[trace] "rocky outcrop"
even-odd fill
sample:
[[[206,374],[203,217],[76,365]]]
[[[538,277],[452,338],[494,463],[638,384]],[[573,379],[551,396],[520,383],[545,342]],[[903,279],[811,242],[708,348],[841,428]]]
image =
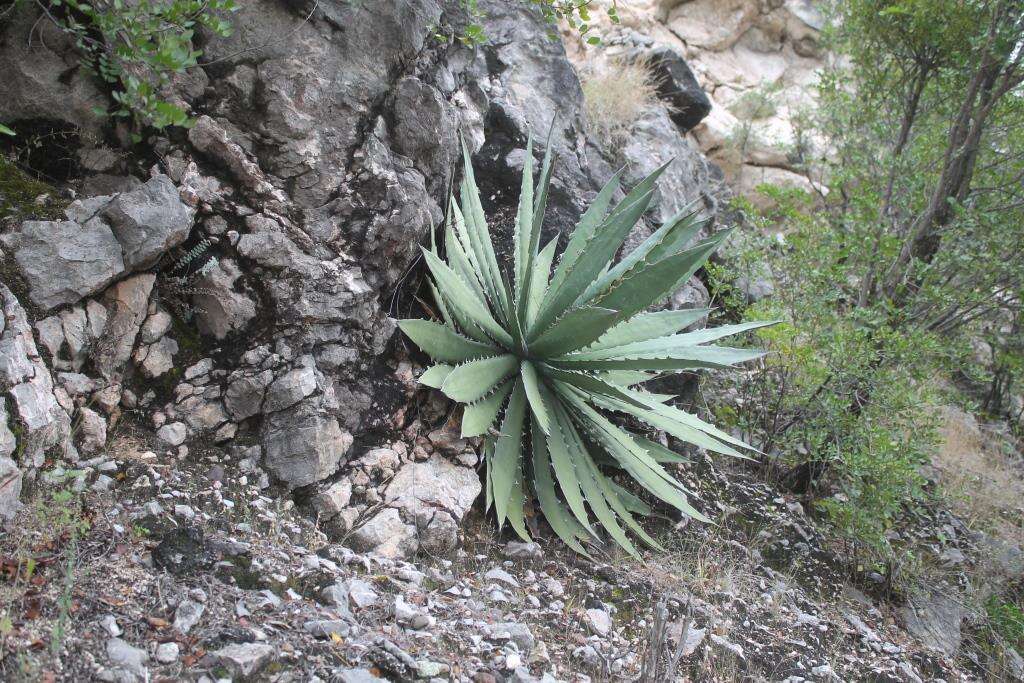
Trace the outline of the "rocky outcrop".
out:
[[[101,292],[106,286],[126,273],[150,267],[165,252],[183,242],[191,230],[192,210],[181,202],[176,187],[166,175],[158,174],[137,189],[114,196],[99,196],[75,202],[66,210],[68,221],[27,221],[16,231],[2,236],[3,245],[12,251],[21,274],[28,282],[32,302],[46,310],[66,304],[73,304],[88,296]]]
[[[483,1],[489,42],[476,50],[432,37],[438,26],[458,32],[472,19],[459,2],[323,3],[315,6],[257,0],[235,12],[230,39],[199,36],[207,66],[170,96],[203,106],[188,134],[159,142],[161,161],[145,183],[125,181],[117,194],[83,198],[69,206],[66,223],[19,226],[3,239],[26,281],[32,301],[48,312],[35,326],[73,414],[90,428],[78,438],[83,450],[101,452],[108,428],[125,408],[151,421],[159,446],[180,455],[194,438],[231,448],[244,436],[252,473],[303,501],[329,528],[364,550],[397,556],[421,550],[444,554],[456,547],[461,521],[480,492],[475,447],[445,429],[430,431],[406,413],[406,403],[416,390],[410,366],[386,353],[395,331],[394,318],[405,315],[411,301],[402,284],[443,210],[460,157],[460,133],[473,155],[478,183],[496,223],[516,204],[527,136],[533,133],[538,161],[549,145],[557,155],[544,238],[567,232],[612,172],[608,157],[587,138],[580,83],[563,47],[537,12],[523,4]],[[687,123],[666,107],[649,113],[628,149],[627,186],[674,156],[651,215],[653,225],[692,203],[710,213],[716,209],[710,169],[684,134]],[[694,99],[702,95],[691,75],[666,55],[663,66]],[[112,170],[100,147],[91,147],[89,169]],[[509,232],[496,224],[500,240]]]

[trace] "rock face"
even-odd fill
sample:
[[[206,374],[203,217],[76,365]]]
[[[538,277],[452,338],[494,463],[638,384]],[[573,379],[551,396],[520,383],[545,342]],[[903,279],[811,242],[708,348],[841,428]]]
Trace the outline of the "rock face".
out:
[[[47,310],[63,304],[75,303],[84,297],[99,292],[125,271],[121,247],[108,225],[96,219],[84,225],[69,221],[28,221],[22,224],[20,231],[2,236],[3,245],[14,253],[15,261],[29,285],[32,302]]]
[[[98,292],[125,273],[150,267],[167,250],[184,242],[191,228],[192,211],[180,201],[176,187],[167,176],[159,174],[137,189],[114,196],[101,196],[73,203],[67,210],[68,221],[25,221],[17,232],[2,236],[3,245],[12,251],[20,271],[28,282],[33,303],[45,309],[73,303]]]
[[[407,314],[411,302],[403,283],[431,229],[441,222],[462,133],[472,156],[488,213],[498,215],[516,205],[527,136],[533,132],[538,160],[549,144],[557,154],[544,238],[567,232],[613,171],[603,151],[587,140],[580,83],[561,42],[549,38],[549,27],[529,4],[482,0],[489,42],[478,50],[432,38],[440,24],[460,32],[473,18],[454,0],[406,0],[396,3],[321,3],[313,8],[277,0],[252,0],[233,13],[231,37],[197,36],[209,64],[173,86],[171,96],[187,106],[202,103],[187,134],[160,141],[160,162],[145,181],[104,176],[116,166],[108,151],[86,143],[81,155],[92,186],[121,190],[72,202],[65,222],[23,224],[2,239],[28,284],[31,301],[48,312],[34,326],[41,348],[61,379],[55,389],[49,372],[22,375],[8,394],[8,411],[38,431],[44,423],[82,416],[90,430],[78,438],[83,451],[101,451],[108,427],[124,408],[151,420],[158,448],[181,453],[196,439],[241,451],[254,480],[293,495],[330,530],[364,550],[395,558],[424,550],[448,554],[457,544],[461,521],[480,492],[476,447],[446,426],[432,431],[404,412],[414,387],[411,369],[388,352],[397,318]],[[651,215],[653,225],[691,203],[710,214],[716,207],[708,168],[667,107],[645,118],[627,155],[629,185],[675,155]],[[696,103],[702,94],[682,63],[664,55],[664,68]],[[22,396],[31,378],[43,384],[35,401]],[[19,69],[6,89],[23,92],[28,83]],[[0,121],[16,110],[0,100]],[[497,225],[499,249],[511,236]],[[81,125],[71,114],[64,124]]]

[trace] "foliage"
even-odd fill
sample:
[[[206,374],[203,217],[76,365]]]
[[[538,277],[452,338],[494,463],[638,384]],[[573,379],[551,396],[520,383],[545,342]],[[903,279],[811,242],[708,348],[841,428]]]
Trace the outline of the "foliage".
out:
[[[744,436],[787,470],[790,486],[803,489],[808,483],[793,480],[796,470],[821,480],[818,505],[843,536],[877,554],[887,554],[886,534],[907,506],[924,496],[919,468],[936,442],[935,427],[926,407],[932,400],[929,381],[943,349],[938,340],[928,333],[885,327],[878,312],[849,307],[855,292],[836,285],[844,279],[845,253],[841,238],[801,192],[764,188],[777,207],[767,214],[757,212],[751,203],[740,200],[735,205],[764,231],[777,220],[786,224],[785,248],[769,237],[735,249],[736,259],[711,269],[711,289],[725,305],[725,315],[741,316],[745,320],[782,319],[784,323],[757,332],[758,342],[768,351],[761,372],[744,377],[738,384],[741,409],[731,418]],[[748,308],[734,284],[756,254],[759,266],[779,282],[774,295]]]
[[[174,76],[196,66],[202,52],[193,48],[192,41],[197,28],[202,27],[223,38],[231,34],[231,25],[221,14],[238,9],[234,0],[48,0],[46,13],[59,27],[73,36],[88,68],[109,84],[114,105],[106,114],[116,118],[130,118],[138,129],[149,126],[160,130],[168,126],[186,126],[191,123],[187,112],[179,105],[165,98],[162,92]]]
[[[993,594],[988,599],[985,604],[985,609],[990,625],[1005,641],[1018,650],[1024,649],[1024,610],[1021,605],[1009,599]]]
[[[591,133],[609,149],[618,150],[628,141],[632,127],[642,115],[658,103],[657,82],[648,60],[641,59],[632,61],[614,60],[604,65],[582,74],[581,82],[584,98],[585,109]]]
[[[579,32],[580,36],[586,36],[586,43],[593,45],[600,44],[601,40],[597,35],[587,35],[593,28],[590,10],[593,0],[519,0],[524,4],[538,8],[544,18],[549,24],[554,25],[563,20],[571,28]],[[472,21],[461,33],[459,40],[470,47],[487,43],[487,36],[482,24],[485,14],[479,7],[479,0],[461,0]],[[606,11],[608,17],[615,24],[620,23],[617,11],[617,0],[612,0],[612,4]],[[552,39],[556,39],[557,35],[553,30],[551,34]]]
[[[604,187],[578,223],[552,273],[556,239],[538,249],[551,177],[551,145],[545,154],[539,184],[534,188],[532,140],[527,146],[519,207],[515,222],[511,280],[500,270],[476,186],[468,151],[465,147],[461,205],[452,199],[444,239],[446,262],[434,245],[423,252],[432,277],[430,284],[444,323],[405,319],[398,324],[408,337],[437,362],[419,380],[465,405],[462,421],[463,437],[485,436],[487,503],[495,508],[499,526],[507,520],[520,536],[529,540],[524,509],[531,490],[551,528],[572,549],[586,554],[584,543],[596,537],[591,515],[624,550],[638,554],[623,526],[652,547],[659,547],[633,517],[650,513],[650,508],[601,472],[599,464],[620,467],[652,495],[693,518],[706,519],[688,502],[689,493],[661,466],[681,459],[664,446],[617,426],[605,413],[622,413],[684,441],[718,453],[740,456],[743,442],[668,403],[672,397],[650,393],[638,386],[664,372],[701,368],[726,368],[759,357],[761,353],[708,344],[720,338],[771,324],[762,321],[679,334],[707,312],[702,310],[643,312],[687,281],[724,239],[726,231],[686,248],[704,223],[686,210],[673,217],[616,265],[611,260],[650,203],[662,167],[638,184],[609,212],[611,201],[620,186],[618,174]],[[491,430],[505,406],[499,432]]]

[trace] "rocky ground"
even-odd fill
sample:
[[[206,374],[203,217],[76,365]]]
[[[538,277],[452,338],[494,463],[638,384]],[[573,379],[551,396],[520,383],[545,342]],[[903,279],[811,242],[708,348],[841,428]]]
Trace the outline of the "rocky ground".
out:
[[[927,591],[910,594],[874,568],[845,566],[845,554],[794,498],[771,486],[760,469],[695,456],[681,471],[715,525],[676,526],[673,519],[654,520],[666,551],[637,562],[611,553],[590,561],[564,552],[534,523],[540,545],[505,542],[480,515],[478,443],[460,439],[450,403],[416,386],[417,358],[395,334],[394,318],[421,314],[416,248],[440,219],[461,133],[466,138],[495,227],[515,199],[527,133],[549,130],[557,158],[546,232],[563,233],[620,163],[628,185],[668,159],[650,225],[690,204],[716,219],[731,183],[741,189],[752,172],[808,183],[788,154],[795,105],[758,120],[784,133],[779,144],[730,147],[726,115],[765,74],[744,75],[754,62],[804,84],[817,56],[815,19],[802,2],[741,3],[723,19],[716,3],[642,2],[623,10],[623,27],[606,32],[608,56],[643,56],[663,70],[664,87],[623,148],[612,152],[589,135],[579,77],[586,59],[553,39],[535,12],[507,2],[481,0],[489,43],[476,51],[436,33],[457,34],[471,19],[461,1],[373,3],[251,1],[232,17],[236,32],[223,42],[201,34],[205,65],[176,80],[168,95],[191,111],[195,125],[133,145],[123,129],[90,113],[107,95],[81,68],[72,43],[26,2],[0,24],[0,119],[32,144],[5,148],[0,167],[0,519],[0,678],[7,680],[341,680],[570,681],[595,680],[947,680],[1019,677],[1024,668],[1014,650],[986,650],[971,586],[982,581],[1020,582],[1024,576],[1016,516],[997,534],[979,533],[964,510],[918,509],[904,542],[927,560]],[[708,290],[694,277],[668,305],[678,308],[707,306]]]
[[[464,544],[446,556],[423,553],[408,561],[357,552],[332,541],[290,503],[268,495],[259,482],[267,476],[240,452],[217,448],[145,450],[150,444],[125,436],[102,456],[75,471],[50,470],[4,540],[3,593],[9,612],[2,665],[5,680],[340,680],[566,681],[635,679],[653,653],[662,668],[653,680],[666,680],[665,661],[680,649],[680,674],[698,680],[958,680],[982,676],[896,625],[897,613],[844,581],[848,574],[801,505],[740,470],[719,471],[707,460],[685,467],[682,473],[699,490],[706,512],[718,511],[719,526],[662,527],[660,535],[670,551],[637,562],[611,555],[592,562],[545,545],[502,542],[475,512],[467,519]],[[945,537],[939,556],[951,561],[950,573],[981,556],[966,533]],[[957,528],[958,520],[945,513],[919,529]],[[948,622],[925,614],[921,628],[953,629]],[[666,612],[665,629],[655,628],[655,612]],[[81,497],[56,497],[68,490],[82,489]],[[960,639],[959,626],[940,636]]]

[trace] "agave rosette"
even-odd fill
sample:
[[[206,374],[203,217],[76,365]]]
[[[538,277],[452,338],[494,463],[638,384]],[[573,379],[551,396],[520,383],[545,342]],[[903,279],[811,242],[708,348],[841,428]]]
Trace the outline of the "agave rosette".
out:
[[[487,507],[494,508],[500,528],[507,521],[523,539],[530,539],[523,510],[531,494],[554,532],[575,551],[586,553],[585,543],[599,538],[594,522],[631,555],[638,554],[629,532],[649,546],[660,547],[636,520],[652,509],[603,473],[609,465],[624,471],[653,496],[692,518],[706,519],[689,501],[690,492],[662,466],[684,459],[662,445],[631,432],[612,421],[616,413],[628,415],[653,428],[713,452],[740,457],[747,447],[741,440],[668,403],[673,397],[646,392],[640,385],[664,372],[729,367],[760,357],[762,352],[714,345],[709,342],[771,323],[755,322],[682,333],[708,310],[646,311],[686,282],[725,239],[726,230],[689,247],[705,223],[692,211],[679,212],[616,264],[613,257],[649,206],[662,165],[611,208],[621,172],[605,185],[578,223],[553,271],[556,239],[538,248],[551,178],[552,152],[548,144],[538,184],[534,187],[532,143],[528,141],[513,242],[511,285],[499,266],[478,193],[468,150],[463,144],[464,170],[459,203],[452,197],[443,240],[445,260],[435,245],[423,250],[441,322],[412,319],[399,321],[402,331],[436,362],[418,380],[465,405],[461,425],[463,437],[484,436]]]

